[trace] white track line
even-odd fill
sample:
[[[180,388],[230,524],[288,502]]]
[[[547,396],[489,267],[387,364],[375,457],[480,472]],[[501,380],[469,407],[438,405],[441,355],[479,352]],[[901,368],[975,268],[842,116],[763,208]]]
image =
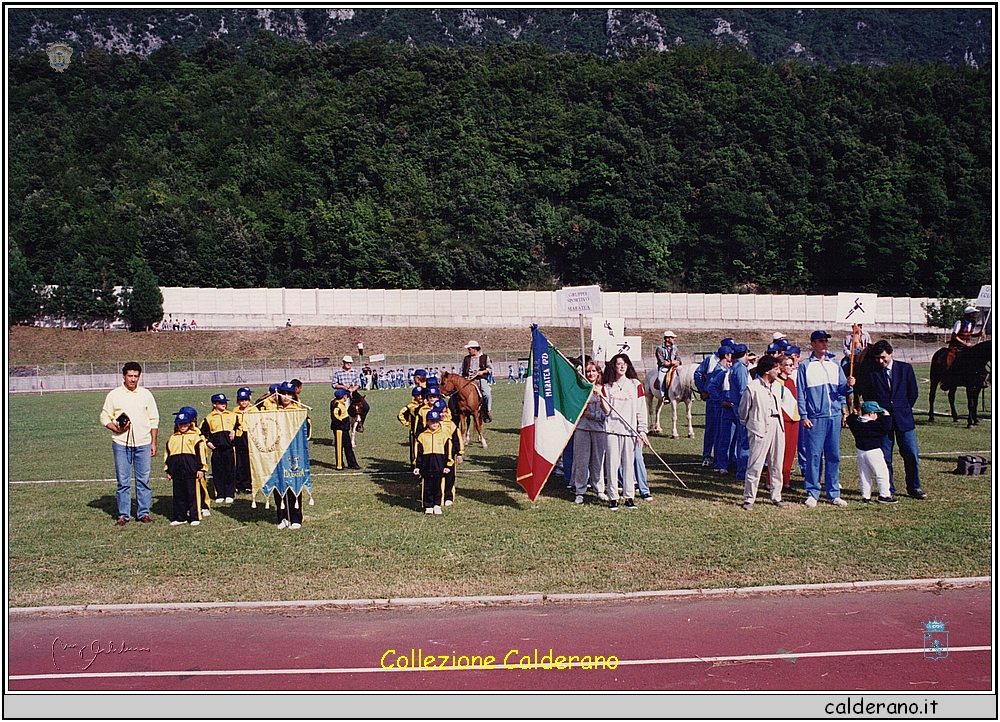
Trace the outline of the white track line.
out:
[[[448,671],[471,672],[494,671],[519,669],[516,665],[506,669],[499,660],[494,669],[487,670],[453,666],[431,669],[419,667],[389,668],[377,667],[355,668],[267,669],[149,671],[60,673],[16,675],[7,676],[9,681],[20,681],[81,679],[188,677],[219,677],[261,675],[301,675],[424,672]],[[800,659],[841,657],[922,654],[926,651],[922,648],[830,651],[822,652],[668,658],[633,660],[619,660],[618,666],[643,666],[685,664],[714,664],[730,662],[756,662],[778,660],[796,661]],[[948,648],[949,653],[992,651],[991,645]],[[582,668],[581,663],[571,663],[569,667]]]

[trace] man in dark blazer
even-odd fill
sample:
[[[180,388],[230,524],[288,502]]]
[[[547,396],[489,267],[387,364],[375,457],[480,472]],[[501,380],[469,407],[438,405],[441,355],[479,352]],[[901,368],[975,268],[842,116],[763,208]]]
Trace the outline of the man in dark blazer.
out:
[[[907,493],[911,498],[924,499],[928,496],[920,487],[917,440],[912,410],[918,396],[917,382],[911,365],[901,361],[894,361],[892,345],[884,338],[868,348],[868,353],[878,362],[871,365],[863,386],[863,394],[866,400],[876,401],[891,413],[892,429],[885,437],[882,447],[890,477],[890,493],[894,494],[892,455],[894,442],[898,443],[900,454],[903,458]]]

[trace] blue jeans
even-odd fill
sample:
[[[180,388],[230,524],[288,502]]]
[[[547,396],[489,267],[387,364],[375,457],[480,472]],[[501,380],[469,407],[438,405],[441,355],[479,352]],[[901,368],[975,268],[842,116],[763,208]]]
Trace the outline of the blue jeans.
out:
[[[905,432],[894,429],[883,438],[882,449],[889,472],[889,483],[890,493],[894,495],[895,491],[893,476],[892,454],[894,445],[894,436],[899,445],[899,452],[903,459],[907,494],[914,493],[920,490],[917,441],[915,429]]]
[[[806,493],[818,500],[820,492],[820,479],[825,458],[825,489],[827,499],[831,500],[840,496],[839,474],[840,452],[841,415],[811,419],[813,426],[808,429],[800,425],[800,439],[804,437],[804,444],[806,453],[805,486]]]
[[[486,406],[486,412],[490,413],[492,409],[492,392],[490,384],[483,380],[479,380],[479,384]]]
[[[137,511],[137,519],[149,514],[152,501],[152,490],[150,484],[150,474],[151,464],[150,445],[131,447],[112,443],[113,448],[117,482],[116,497],[119,517],[131,518],[132,477],[134,473],[136,487]]]

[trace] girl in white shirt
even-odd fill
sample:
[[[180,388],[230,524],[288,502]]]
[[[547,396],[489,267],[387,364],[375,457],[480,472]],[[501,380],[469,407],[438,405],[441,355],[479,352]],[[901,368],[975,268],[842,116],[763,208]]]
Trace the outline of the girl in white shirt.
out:
[[[635,510],[635,451],[643,445],[649,445],[647,440],[648,420],[643,387],[627,354],[616,354],[606,365],[601,393],[603,409],[606,415],[607,451],[605,469],[606,488],[610,498],[609,509],[618,510],[618,496],[617,480],[621,469],[623,483],[624,506],[630,510]]]

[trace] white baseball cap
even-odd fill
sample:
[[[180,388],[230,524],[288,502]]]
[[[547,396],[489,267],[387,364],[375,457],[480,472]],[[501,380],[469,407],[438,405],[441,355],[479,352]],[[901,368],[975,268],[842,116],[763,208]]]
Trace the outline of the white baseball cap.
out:
[[[672,338],[676,338],[676,334],[674,332],[670,331],[665,331],[663,335],[664,335],[664,338],[670,337]]]
[[[346,355],[342,358],[342,362],[353,363],[353,357],[350,355]]]
[[[777,340],[786,338],[785,334],[779,331],[772,333],[772,341],[777,341]]]
[[[480,345],[478,341],[474,340],[470,340],[465,346],[465,348],[469,349],[470,348],[480,348]]]
[[[966,307],[964,311],[965,314],[975,313],[979,313],[978,308],[974,307],[976,306],[971,306]]]

